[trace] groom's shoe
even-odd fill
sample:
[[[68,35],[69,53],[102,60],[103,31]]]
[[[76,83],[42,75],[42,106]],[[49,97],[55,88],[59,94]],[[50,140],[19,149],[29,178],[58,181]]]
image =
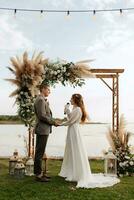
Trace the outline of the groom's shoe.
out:
[[[43,174],[43,177],[47,177],[45,178],[50,179],[52,178],[46,174]]]
[[[36,181],[41,182],[49,182],[50,180],[43,176],[41,177],[36,176],[35,179]]]

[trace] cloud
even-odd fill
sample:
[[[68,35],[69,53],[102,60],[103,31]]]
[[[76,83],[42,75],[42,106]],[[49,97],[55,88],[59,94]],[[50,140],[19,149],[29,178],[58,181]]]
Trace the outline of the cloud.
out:
[[[109,1],[105,0],[100,0],[102,1],[98,0],[91,1],[89,0],[84,0],[83,3],[84,6],[89,8],[90,9],[103,9],[110,8],[111,5],[117,4],[117,1],[115,0],[107,0]]]
[[[112,5],[117,4],[117,1],[115,0],[100,0],[102,1],[98,0],[93,0],[95,1],[87,0],[80,1],[76,0],[52,0],[52,1],[48,3],[47,1],[42,1],[43,4],[47,6],[49,5],[49,8],[52,7],[60,9],[83,9],[81,8],[90,9],[101,9],[108,8]]]
[[[13,50],[28,49],[26,48],[31,49],[33,45],[32,41],[31,41],[27,38],[24,36],[23,32],[20,31],[18,27],[15,23],[15,19],[11,19],[14,20],[14,23],[11,23],[11,20],[8,15],[1,15],[0,20],[0,27],[1,25],[0,34],[0,50]]]
[[[51,6],[55,8],[57,8],[60,9],[58,8],[64,9],[75,8],[77,5],[77,1],[75,0],[52,0],[51,3],[49,1],[49,10]],[[45,4],[47,4],[47,2],[42,2]]]
[[[97,23],[100,22],[101,26],[99,26],[98,31],[95,35],[92,44],[88,47],[87,48],[87,52],[90,53],[98,52],[102,51],[106,53],[110,48],[110,51],[123,46],[123,45],[128,43],[133,40],[133,34],[134,30],[133,23],[133,17],[132,13],[130,17],[130,15],[121,16],[118,14],[106,12],[107,13],[102,13],[102,15],[100,17],[96,16],[96,19]]]

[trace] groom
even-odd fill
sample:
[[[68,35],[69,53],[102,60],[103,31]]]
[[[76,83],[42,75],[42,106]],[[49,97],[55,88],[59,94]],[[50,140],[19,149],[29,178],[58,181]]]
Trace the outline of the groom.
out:
[[[34,173],[36,177],[36,181],[44,182],[48,182],[50,177],[46,176],[48,175],[43,176],[42,173],[42,159],[45,152],[47,142],[49,135],[52,131],[52,125],[58,126],[58,124],[53,120],[52,115],[51,108],[50,110],[49,104],[47,98],[48,97],[50,93],[50,89],[49,85],[45,84],[41,84],[40,87],[40,95],[36,98],[34,106],[36,118],[36,124],[35,128],[36,140],[35,157],[34,164]]]

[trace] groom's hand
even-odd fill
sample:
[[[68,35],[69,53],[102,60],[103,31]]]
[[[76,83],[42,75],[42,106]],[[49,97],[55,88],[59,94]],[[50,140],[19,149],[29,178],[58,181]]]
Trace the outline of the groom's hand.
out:
[[[56,126],[60,126],[61,122],[59,120],[55,120],[54,125],[54,126],[58,127]]]

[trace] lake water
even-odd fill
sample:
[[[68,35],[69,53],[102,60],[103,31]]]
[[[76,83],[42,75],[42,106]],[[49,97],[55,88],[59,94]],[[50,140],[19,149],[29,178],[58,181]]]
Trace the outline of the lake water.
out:
[[[24,156],[26,152],[24,137],[26,137],[27,139],[28,133],[27,129],[28,128],[23,125],[0,125],[0,157],[7,156],[11,156],[11,155],[15,149],[17,149],[19,153],[19,155]],[[80,126],[81,134],[83,138],[88,154],[88,156],[93,157],[103,156],[103,150],[107,150],[109,148],[109,144],[106,137],[106,134],[108,130],[109,125],[107,124],[90,124],[86,125],[82,125]],[[64,155],[64,151],[66,138],[67,127],[53,127],[53,132],[49,137],[49,138],[46,151],[48,157],[49,156],[62,156]],[[133,132],[132,133],[132,135],[130,139],[130,144],[134,146],[134,123],[127,125],[127,131]]]

